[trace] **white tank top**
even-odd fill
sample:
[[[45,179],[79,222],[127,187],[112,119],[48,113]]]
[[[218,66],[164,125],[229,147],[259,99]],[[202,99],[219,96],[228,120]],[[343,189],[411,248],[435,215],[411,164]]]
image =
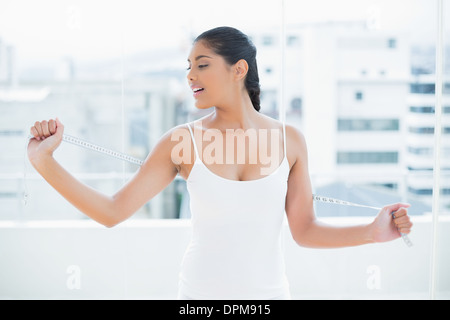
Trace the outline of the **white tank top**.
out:
[[[187,181],[187,189],[189,193],[192,229],[192,237],[184,256],[181,267],[179,289],[179,296],[195,299],[266,299],[289,298],[289,290],[285,270],[282,230],[282,225],[285,214],[285,202],[289,172],[289,165],[286,155],[286,141],[285,126],[283,122],[284,156],[282,162],[274,172],[261,178],[247,181],[237,181],[221,177],[210,171],[200,159],[193,133],[190,126],[188,126],[193,141],[196,158]]]

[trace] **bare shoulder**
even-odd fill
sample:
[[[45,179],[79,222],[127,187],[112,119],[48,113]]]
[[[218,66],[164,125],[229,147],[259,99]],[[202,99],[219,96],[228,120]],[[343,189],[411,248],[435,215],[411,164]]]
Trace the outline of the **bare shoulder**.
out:
[[[184,135],[189,135],[189,132],[188,125],[190,125],[192,129],[193,125],[193,122],[189,122],[191,123],[186,123],[180,124],[172,128],[166,132],[167,138],[172,140],[176,138],[177,137]]]
[[[157,143],[157,145],[159,145],[165,148],[170,148],[172,147],[179,142],[180,138],[180,136],[186,135],[186,133],[189,134],[188,128],[187,128],[186,124],[181,124],[183,125],[178,125],[169,129],[162,135]]]
[[[304,162],[307,157],[306,141],[304,135],[301,130],[294,126],[285,123],[286,137],[286,144],[288,161],[291,169],[298,161]],[[266,115],[262,114],[264,118],[266,118],[272,126],[282,128],[283,123],[280,120],[272,118]]]
[[[189,126],[193,132],[194,131],[194,127],[195,121],[191,122],[189,122],[178,125],[169,130],[165,135],[166,135],[166,141],[168,145],[172,148],[176,145],[177,145],[181,142],[186,143],[185,147],[191,145],[192,143],[192,137],[190,133]]]
[[[182,155],[173,152],[175,147],[181,143],[179,142],[190,143],[190,136],[188,128],[186,123],[175,126],[169,129],[164,133],[160,137],[154,146],[149,156],[150,157],[165,159],[165,161],[171,161],[179,172],[179,166],[180,160]],[[176,158],[180,156],[180,159]]]
[[[302,162],[306,161],[307,157],[307,146],[305,137],[301,130],[291,125],[285,124],[286,132],[286,145],[288,158],[293,167],[298,161]]]
[[[287,142],[290,142],[294,149],[298,149],[295,147],[302,147],[302,148],[306,147],[306,140],[303,133],[302,134],[301,130],[291,125],[286,124],[285,126],[286,130],[286,134]]]

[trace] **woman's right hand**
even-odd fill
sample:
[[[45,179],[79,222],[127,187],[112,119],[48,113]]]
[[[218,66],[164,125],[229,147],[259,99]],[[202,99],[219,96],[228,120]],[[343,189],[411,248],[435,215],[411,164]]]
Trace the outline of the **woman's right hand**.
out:
[[[58,148],[62,140],[64,127],[57,117],[55,121],[52,119],[48,121],[45,120],[40,122],[38,121],[31,127],[30,132],[33,137],[29,142],[27,152],[28,150],[28,156],[31,162],[38,160],[43,156],[52,156],[54,151]]]

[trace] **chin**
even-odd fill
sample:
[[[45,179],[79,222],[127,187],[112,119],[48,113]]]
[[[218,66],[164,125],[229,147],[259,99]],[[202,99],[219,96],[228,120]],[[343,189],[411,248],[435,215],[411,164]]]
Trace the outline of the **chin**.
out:
[[[195,106],[198,109],[204,110],[202,109],[208,109],[214,106],[215,105],[202,103],[198,101],[196,101]]]

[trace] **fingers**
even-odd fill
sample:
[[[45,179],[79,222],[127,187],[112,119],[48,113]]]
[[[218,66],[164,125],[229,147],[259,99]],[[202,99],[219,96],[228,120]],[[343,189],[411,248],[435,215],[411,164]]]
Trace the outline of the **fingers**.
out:
[[[33,135],[36,140],[43,140],[48,137],[56,133],[57,131],[57,121],[56,121],[52,119],[48,121],[44,120],[40,122],[39,121],[35,122],[34,126],[30,128],[30,133]]]
[[[50,134],[52,135],[56,133],[56,127],[57,129],[56,122],[56,121],[52,119],[50,120],[49,121],[48,126]]]
[[[48,122],[45,120],[41,122],[41,127],[44,137],[46,138],[50,136],[50,132]]]
[[[37,126],[32,126],[34,127],[31,127],[30,133],[32,134],[35,139],[40,140],[40,135],[36,127]]]
[[[64,126],[59,119],[60,118],[56,118],[55,123],[55,133],[57,133],[61,135],[63,134],[64,130]]]
[[[394,224],[399,232],[402,233],[406,234],[410,233],[411,229],[413,225],[411,221],[410,222],[410,218],[407,214],[407,209],[405,208],[400,208],[400,209],[392,213]]]
[[[390,213],[398,210],[402,208],[409,208],[410,206],[410,204],[404,203],[397,203],[395,204],[389,205],[384,207],[383,209],[384,209],[390,212]]]
[[[392,212],[393,217],[398,219],[399,218],[401,218],[407,216],[407,209],[405,208],[400,208],[399,210]]]

